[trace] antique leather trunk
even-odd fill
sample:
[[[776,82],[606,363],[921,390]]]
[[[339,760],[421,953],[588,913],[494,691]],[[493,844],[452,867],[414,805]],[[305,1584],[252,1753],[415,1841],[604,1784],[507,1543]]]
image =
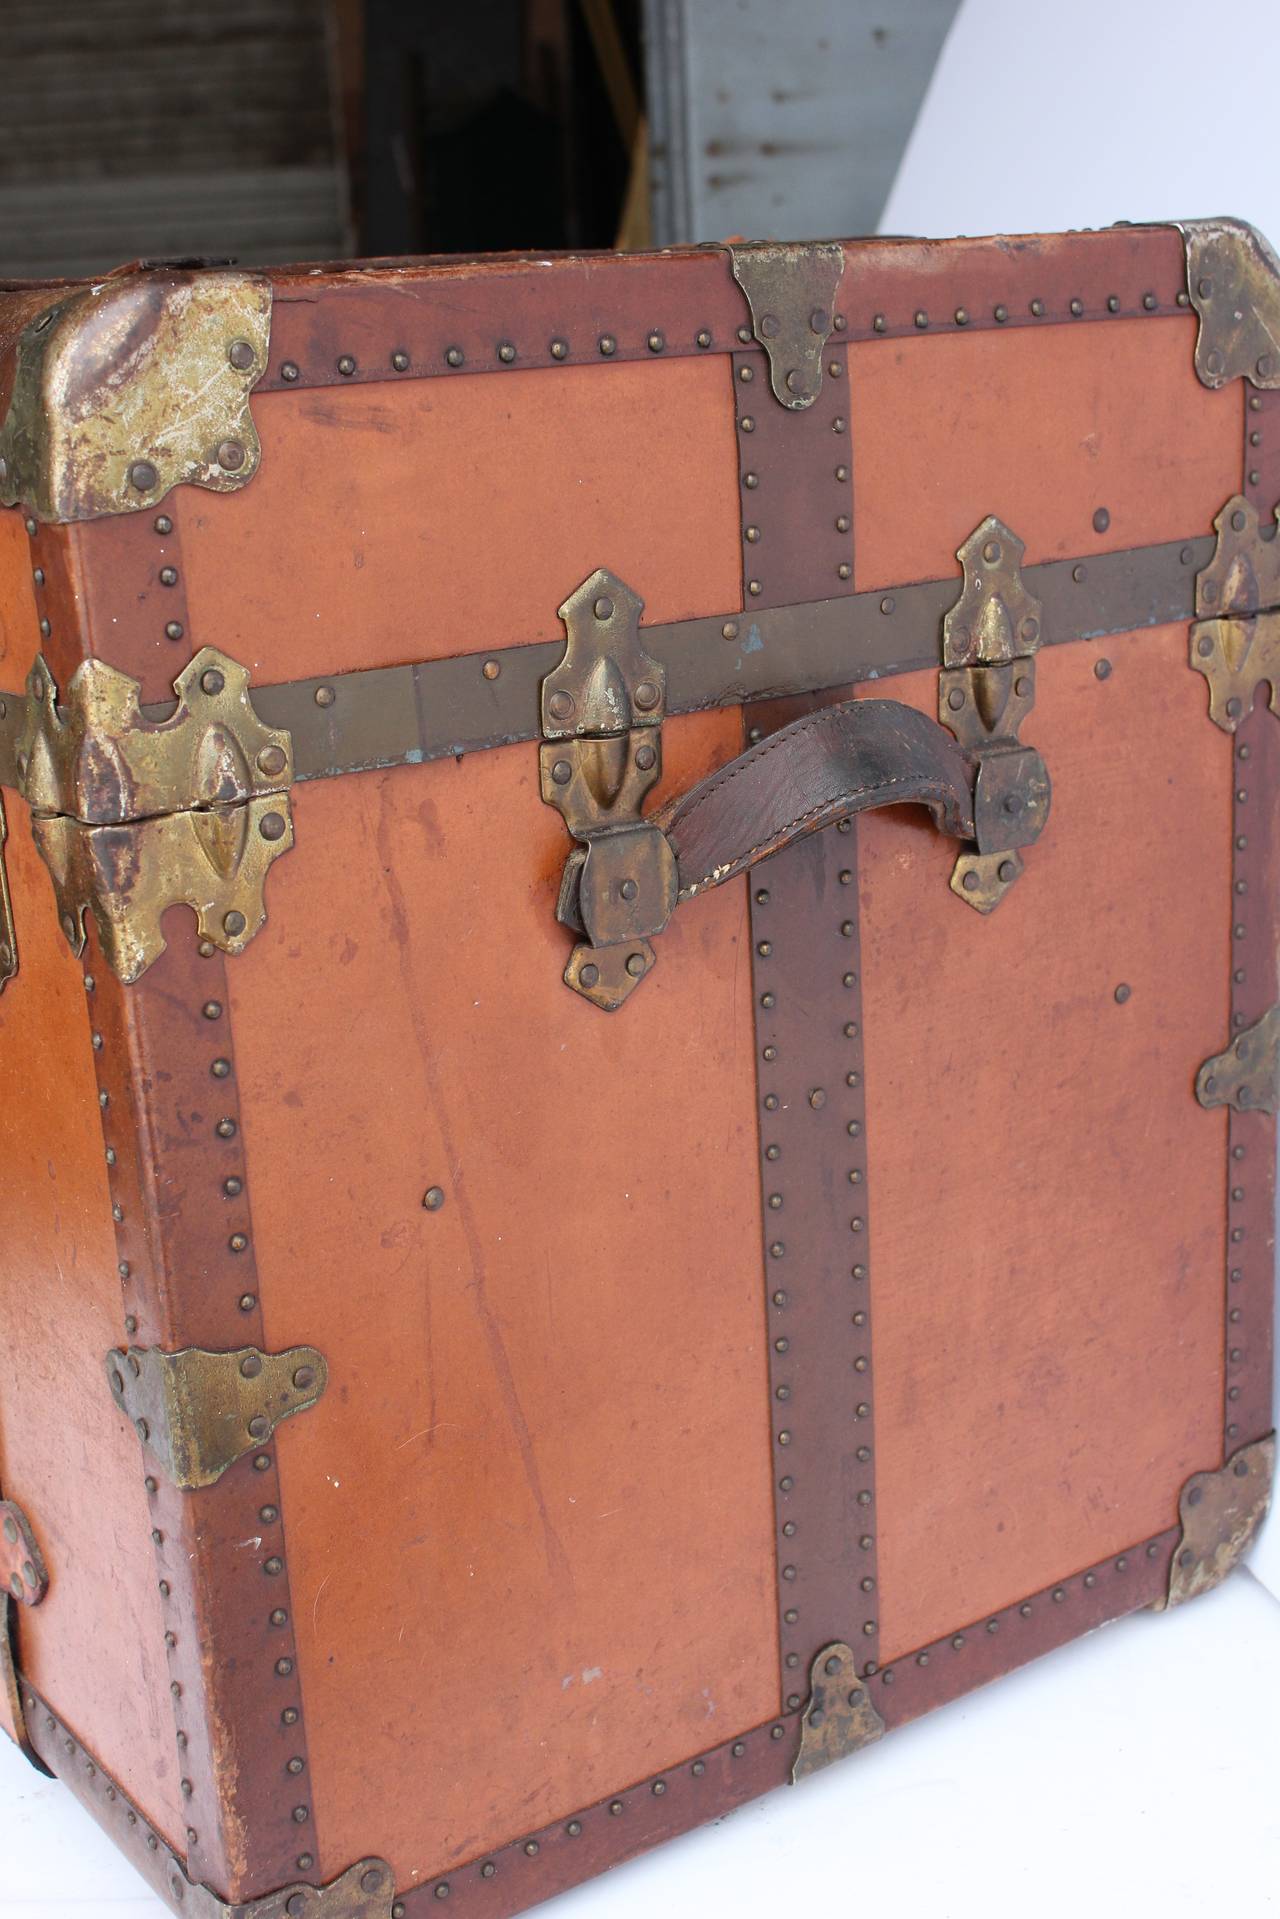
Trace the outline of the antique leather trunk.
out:
[[[0,1024],[0,1447],[8,1730],[93,1810],[175,1911],[321,1919],[419,1919],[439,1900],[497,1919],[834,1758],[1109,1618],[1190,1598],[1230,1570],[1262,1517],[1270,1484],[1280,726],[1280,281],[1265,242],[1222,220],[1027,239],[722,247],[656,255],[395,262],[249,273],[179,263],[0,295],[0,775],[7,826]]]

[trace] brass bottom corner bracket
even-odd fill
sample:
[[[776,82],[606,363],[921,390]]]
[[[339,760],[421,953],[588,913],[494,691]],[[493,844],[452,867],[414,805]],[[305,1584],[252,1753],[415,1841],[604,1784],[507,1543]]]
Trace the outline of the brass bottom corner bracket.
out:
[[[1172,1556],[1168,1594],[1155,1610],[1178,1606],[1221,1584],[1240,1562],[1257,1533],[1269,1507],[1274,1474],[1276,1439],[1274,1433],[1235,1452],[1218,1471],[1195,1474],[1183,1487],[1179,1502],[1182,1534]]]
[[[15,1605],[37,1606],[46,1598],[50,1580],[44,1559],[27,1515],[13,1500],[0,1501],[0,1725],[11,1727],[17,1744],[30,1763],[41,1773],[52,1776],[32,1745],[27,1728],[21,1681],[17,1666],[16,1623]]]
[[[791,1773],[792,1784],[881,1737],[886,1729],[884,1720],[871,1701],[866,1681],[859,1675],[855,1655],[849,1646],[836,1642],[819,1652],[812,1663],[809,1700],[802,1713],[800,1745]]]
[[[1239,1033],[1226,1051],[1205,1061],[1199,1070],[1195,1083],[1196,1099],[1206,1110],[1227,1105],[1236,1111],[1275,1113],[1280,1102],[1280,1006],[1269,1009],[1254,1025]]]

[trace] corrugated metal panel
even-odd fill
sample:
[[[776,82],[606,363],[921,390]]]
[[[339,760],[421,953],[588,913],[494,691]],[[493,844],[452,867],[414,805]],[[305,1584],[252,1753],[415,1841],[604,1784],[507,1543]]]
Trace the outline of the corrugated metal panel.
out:
[[[337,157],[325,0],[222,0],[214,7],[177,0],[5,0],[1,24],[6,68],[6,137],[0,152],[0,274],[97,273],[138,254],[233,254],[247,264],[281,257],[336,256],[348,250],[345,184]]]
[[[912,0],[909,5],[859,0],[645,0],[654,239],[660,245],[721,239],[736,232],[755,237],[803,238],[874,232],[901,155],[959,0]]]

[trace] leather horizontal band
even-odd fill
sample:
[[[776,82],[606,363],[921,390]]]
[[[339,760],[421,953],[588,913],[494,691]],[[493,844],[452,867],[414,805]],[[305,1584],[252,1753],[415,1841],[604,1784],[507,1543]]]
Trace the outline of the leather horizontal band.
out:
[[[253,707],[264,725],[289,731],[293,744],[295,782],[448,757],[541,738],[540,683],[563,657],[563,639],[250,689]],[[666,669],[668,716],[865,682],[940,665],[940,619],[956,599],[958,579],[951,577],[818,601],[642,626],[646,651]],[[1023,580],[1043,606],[1044,638],[1050,644],[1120,633],[1193,618],[1195,574],[1212,558],[1214,539],[1201,538],[1023,567]],[[16,750],[26,717],[26,697],[0,697],[0,784],[16,787]],[[144,719],[161,722],[176,710],[170,701],[143,707]]]

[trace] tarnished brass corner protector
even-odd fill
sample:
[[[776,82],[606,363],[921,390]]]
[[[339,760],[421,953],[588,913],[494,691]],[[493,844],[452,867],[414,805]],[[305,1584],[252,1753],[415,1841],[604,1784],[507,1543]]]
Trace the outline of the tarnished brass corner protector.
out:
[[[855,1655],[849,1646],[836,1642],[820,1651],[812,1663],[809,1699],[802,1714],[800,1746],[790,1775],[793,1783],[883,1736],[885,1723],[871,1701],[867,1685],[858,1673]]]
[[[1239,1034],[1226,1051],[1205,1061],[1197,1075],[1195,1089],[1198,1102],[1207,1109],[1228,1106],[1239,1112],[1256,1111],[1275,1113],[1280,1105],[1280,1007],[1273,1007],[1252,1026]]]
[[[353,1866],[339,1878],[322,1887],[300,1881],[246,1903],[227,1904],[206,1887],[192,1883],[176,1865],[170,1869],[169,1887],[175,1909],[187,1919],[391,1919],[396,1902],[393,1872],[387,1860],[370,1857]]]
[[[1022,542],[997,518],[989,515],[956,552],[965,578],[960,598],[943,618],[943,667],[939,681],[939,719],[978,760],[974,800],[976,839],[973,847],[959,853],[949,883],[957,896],[984,914],[993,911],[1023,869],[1020,850],[1038,839],[1048,819],[1051,788],[1041,754],[1019,743],[1019,728],[1035,702],[1035,653],[1042,639],[1042,608],[1021,580]]]
[[[1269,684],[1271,710],[1280,715],[1280,540],[1273,525],[1265,534],[1257,508],[1243,495],[1232,496],[1213,521],[1218,535],[1214,556],[1196,578],[1196,619],[1190,627],[1190,666],[1208,680],[1211,720],[1230,734],[1251,711],[1259,684]]]
[[[27,713],[16,756],[19,790],[31,808],[35,841],[52,875],[63,931],[77,955],[84,949],[84,911],[94,918],[106,958],[122,981],[135,981],[165,949],[161,921],[168,907],[184,902],[196,912],[199,935],[228,953],[240,953],[265,922],[264,886],[267,869],[294,842],[288,790],[294,772],[290,734],[261,724],[251,706],[248,671],[216,649],[204,648],[176,678],[177,709],[162,721],[150,721],[141,713],[139,684],[98,660],[83,660],[72,677],[61,710],[49,667],[39,658],[28,680]]]
[[[327,1363],[318,1349],[298,1346],[274,1355],[252,1347],[216,1353],[190,1347],[170,1354],[156,1347],[109,1351],[105,1361],[108,1384],[118,1406],[134,1424],[140,1438],[176,1486],[187,1491],[211,1485],[242,1456],[265,1443],[280,1422],[316,1404],[327,1384]]]
[[[787,409],[800,410],[811,407],[822,389],[822,352],[835,324],[835,301],[844,270],[844,250],[838,243],[751,243],[727,245],[734,277],[742,289],[750,309],[753,335],[769,359],[771,388],[776,399]]]
[[[1266,239],[1247,223],[1230,217],[1181,223],[1186,255],[1188,294],[1200,320],[1195,356],[1196,374],[1207,387],[1217,388],[1242,375],[1260,388],[1280,387],[1280,263]]]
[[[237,490],[252,478],[260,462],[260,443],[249,409],[249,392],[266,369],[271,309],[271,285],[265,277],[237,272],[166,271],[123,276],[75,291],[40,314],[19,337],[9,409],[0,427],[0,504],[22,504],[41,522],[71,522],[154,507],[176,484],[189,483],[218,491]]]
[[[1220,1584],[1240,1561],[1260,1527],[1269,1506],[1274,1472],[1276,1443],[1274,1434],[1236,1451],[1218,1471],[1195,1474],[1183,1487],[1179,1503],[1182,1532],[1171,1562],[1169,1592],[1155,1609],[1177,1606]]]
[[[621,580],[603,568],[586,580],[558,610],[568,635],[563,659],[542,683],[541,793],[545,802],[560,811],[573,837],[582,843],[566,860],[557,909],[559,921],[586,937],[573,950],[564,975],[567,984],[604,1010],[616,1010],[656,962],[649,938],[663,929],[676,906],[678,887],[675,858],[662,830],[640,818],[640,804],[661,775],[661,724],[665,708],[665,669],[644,651],[638,622],[644,602]]]

